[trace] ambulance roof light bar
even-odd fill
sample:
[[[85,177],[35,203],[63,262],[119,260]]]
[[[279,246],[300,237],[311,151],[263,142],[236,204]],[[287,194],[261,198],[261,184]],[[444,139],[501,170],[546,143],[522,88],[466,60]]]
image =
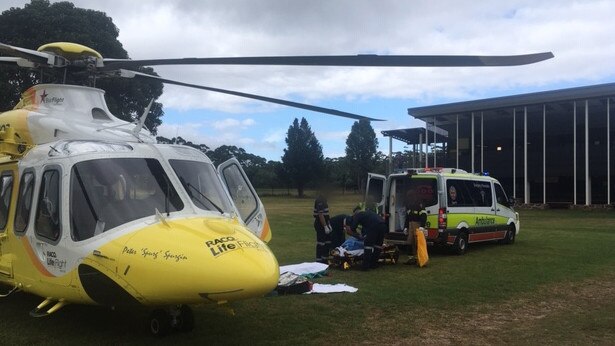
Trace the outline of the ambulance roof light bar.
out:
[[[467,174],[467,171],[461,169],[453,168],[435,167],[432,167],[428,168],[415,168],[407,169],[407,171],[406,171],[408,175],[414,175],[420,173],[449,173],[454,174],[456,173]]]

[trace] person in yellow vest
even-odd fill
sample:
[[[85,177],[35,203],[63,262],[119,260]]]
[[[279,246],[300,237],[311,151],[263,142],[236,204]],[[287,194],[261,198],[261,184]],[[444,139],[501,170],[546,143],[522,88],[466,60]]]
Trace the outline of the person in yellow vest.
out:
[[[408,260],[404,263],[409,265],[417,263],[417,247],[416,230],[423,231],[426,224],[427,216],[426,211],[416,197],[415,191],[409,190],[406,196],[406,218],[404,228],[404,232],[407,236],[407,241],[410,248],[410,252]]]

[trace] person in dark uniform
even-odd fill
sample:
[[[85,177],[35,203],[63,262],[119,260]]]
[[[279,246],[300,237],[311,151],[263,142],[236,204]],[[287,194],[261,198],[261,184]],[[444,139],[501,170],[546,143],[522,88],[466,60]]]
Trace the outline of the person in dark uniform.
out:
[[[314,226],[316,233],[316,262],[328,263],[329,253],[331,245],[331,239],[330,235],[332,231],[330,223],[329,208],[326,195],[324,193],[320,193],[316,199],[314,205],[313,213],[314,219]]]
[[[416,192],[410,189],[406,197],[406,216],[404,228],[404,233],[407,234],[407,241],[410,247],[409,259],[404,264],[416,264],[417,243],[415,234],[416,230],[425,227],[427,218],[427,213],[416,196]]]
[[[385,234],[387,230],[387,226],[385,220],[371,210],[362,211],[357,207],[352,218],[352,223],[349,227],[352,233],[357,231],[358,226],[362,226],[362,232],[364,240],[364,251],[362,267],[363,271],[377,266]]]
[[[349,215],[341,214],[330,218],[330,225],[332,229],[330,236],[330,240],[331,242],[330,247],[333,249],[340,246],[344,243],[345,239],[346,227],[350,225],[352,219]]]

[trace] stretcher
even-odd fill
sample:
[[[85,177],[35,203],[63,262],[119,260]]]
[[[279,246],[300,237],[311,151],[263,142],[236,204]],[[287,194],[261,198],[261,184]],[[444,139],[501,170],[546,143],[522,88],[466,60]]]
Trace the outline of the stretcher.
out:
[[[349,247],[346,241],[343,245],[330,251],[330,255],[328,261],[330,266],[338,269],[347,270],[351,268],[362,264],[364,251],[362,247],[362,241],[359,248],[357,242],[353,242],[354,244]],[[399,260],[400,251],[396,245],[390,245],[384,244],[381,249],[378,261],[381,264],[396,264]]]

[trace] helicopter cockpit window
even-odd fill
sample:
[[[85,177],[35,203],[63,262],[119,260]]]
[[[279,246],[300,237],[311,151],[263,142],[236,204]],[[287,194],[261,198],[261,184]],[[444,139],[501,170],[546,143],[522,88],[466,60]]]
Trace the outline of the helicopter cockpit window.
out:
[[[197,207],[204,210],[215,211],[223,213],[231,210],[227,195],[225,194],[224,189],[214,169],[213,165],[202,162],[185,160],[169,160],[170,163],[186,192]]]
[[[156,159],[130,158],[112,158],[85,161],[76,163],[71,170],[71,185],[70,208],[72,236],[75,241],[85,240],[121,225],[142,218],[155,215],[157,210],[161,213],[173,212],[183,209],[184,205],[161,165]]]
[[[4,172],[0,178],[0,232],[4,231],[7,225],[9,209],[12,195],[13,183],[13,177],[12,172],[8,171]]]
[[[24,233],[27,229],[29,221],[31,208],[32,208],[32,201],[34,186],[34,173],[31,171],[25,171],[21,178],[16,212],[14,229],[15,233]]]
[[[257,198],[250,189],[243,175],[240,167],[235,164],[232,164],[222,170],[222,176],[226,183],[227,184],[230,195],[236,206],[242,219],[247,223],[255,216],[258,210],[258,202]]]
[[[44,171],[42,176],[35,219],[35,233],[41,237],[54,241],[58,240],[60,236],[60,172],[55,169]]]

